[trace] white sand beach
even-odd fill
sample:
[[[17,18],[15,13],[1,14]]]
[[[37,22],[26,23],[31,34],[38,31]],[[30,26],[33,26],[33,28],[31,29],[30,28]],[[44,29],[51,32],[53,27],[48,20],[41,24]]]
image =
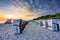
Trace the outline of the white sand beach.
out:
[[[38,23],[36,22],[31,21],[31,22],[28,23],[28,26],[27,24],[22,34],[18,35],[14,35],[14,30],[13,32],[14,28],[12,25],[13,24],[0,24],[0,40],[60,40],[60,31],[58,32],[51,31],[44,28],[45,27],[40,27]]]

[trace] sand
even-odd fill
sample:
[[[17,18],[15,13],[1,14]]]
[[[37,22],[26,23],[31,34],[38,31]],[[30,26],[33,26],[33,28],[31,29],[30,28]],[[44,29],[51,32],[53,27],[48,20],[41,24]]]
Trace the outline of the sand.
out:
[[[18,35],[20,34],[14,35],[14,29],[13,31],[14,28],[12,24],[0,24],[0,40],[60,40],[60,32],[56,32],[48,30],[43,27],[41,27],[40,28],[39,23],[31,21],[31,22],[28,23],[28,26],[27,24],[22,34]]]

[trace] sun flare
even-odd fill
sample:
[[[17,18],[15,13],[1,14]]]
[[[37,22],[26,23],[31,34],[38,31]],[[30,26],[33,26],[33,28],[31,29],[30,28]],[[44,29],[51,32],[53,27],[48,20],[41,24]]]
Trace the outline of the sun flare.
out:
[[[12,19],[12,16],[11,15],[7,15],[6,18],[8,19]]]

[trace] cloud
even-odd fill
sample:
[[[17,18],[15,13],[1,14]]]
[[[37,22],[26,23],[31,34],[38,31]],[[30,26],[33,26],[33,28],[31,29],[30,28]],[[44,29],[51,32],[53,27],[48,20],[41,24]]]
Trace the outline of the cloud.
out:
[[[5,8],[7,9],[2,11],[6,14],[4,15],[12,15],[13,17],[14,18],[19,19],[30,20],[37,17],[50,14],[54,14],[58,12],[59,12],[60,8],[57,4],[57,2],[55,0],[51,1],[38,0],[12,0],[11,5],[8,6],[10,7]],[[57,12],[57,10],[58,10],[58,11]]]
[[[36,17],[37,15],[30,11],[27,7],[21,8],[22,7],[15,5],[17,6],[11,5],[5,10],[3,10],[1,11],[5,13],[2,14],[6,16],[4,17],[11,16],[14,18],[12,19],[21,19],[26,20],[30,20]]]
[[[58,10],[57,12],[58,8],[57,4],[55,0],[50,1],[46,0],[47,1],[41,0],[36,1],[38,0],[13,0],[12,2],[12,6],[14,6],[10,9],[12,9],[12,13],[14,13],[15,12],[17,16],[19,13],[19,16],[24,17],[26,17],[28,19],[30,17],[32,17],[32,19],[36,17],[46,15],[50,14],[54,14],[58,12]]]

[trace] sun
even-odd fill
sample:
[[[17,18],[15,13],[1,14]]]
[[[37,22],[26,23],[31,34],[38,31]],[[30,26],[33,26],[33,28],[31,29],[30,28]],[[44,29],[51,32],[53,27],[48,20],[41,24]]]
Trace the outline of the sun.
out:
[[[12,19],[12,16],[11,15],[7,15],[6,18],[8,19]]]

